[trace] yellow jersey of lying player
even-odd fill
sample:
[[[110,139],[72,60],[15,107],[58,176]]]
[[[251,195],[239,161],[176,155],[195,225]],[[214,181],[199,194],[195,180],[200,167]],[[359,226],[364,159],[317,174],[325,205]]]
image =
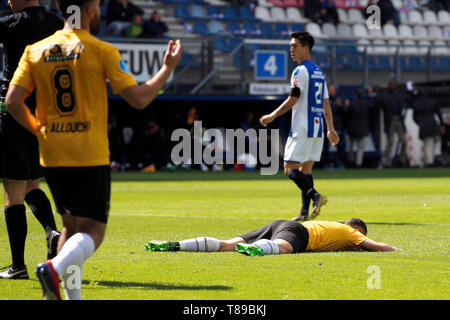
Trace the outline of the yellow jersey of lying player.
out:
[[[117,48],[94,37],[87,30],[60,30],[51,36],[26,48],[11,83],[25,88],[30,92],[38,85],[36,89],[36,118],[39,130],[38,135],[41,165],[47,167],[56,167],[60,166],[71,167],[96,166],[109,164],[109,149],[107,127],[107,118],[108,114],[106,80],[108,79],[115,94],[126,88],[137,84],[129,72],[119,53]]]
[[[301,224],[308,230],[309,236],[308,247],[307,245],[306,251],[340,251],[357,250],[359,245],[368,238],[359,231],[350,226],[338,222],[324,221],[306,221]]]

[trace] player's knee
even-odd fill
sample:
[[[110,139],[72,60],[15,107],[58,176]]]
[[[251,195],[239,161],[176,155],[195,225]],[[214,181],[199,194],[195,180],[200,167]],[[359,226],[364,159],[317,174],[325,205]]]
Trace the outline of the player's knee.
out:
[[[287,176],[289,176],[290,172],[292,169],[288,167],[285,166],[284,169],[284,174]]]
[[[220,241],[219,250],[220,251],[233,251],[235,246],[235,244],[228,241]]]

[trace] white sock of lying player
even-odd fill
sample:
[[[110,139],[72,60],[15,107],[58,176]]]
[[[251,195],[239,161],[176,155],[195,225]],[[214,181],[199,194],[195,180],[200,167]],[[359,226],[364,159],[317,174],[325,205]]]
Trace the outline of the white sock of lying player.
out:
[[[218,239],[207,237],[198,237],[198,238],[183,240],[179,242],[180,244],[180,251],[199,252],[215,252],[219,251],[220,242]]]
[[[274,255],[279,254],[279,249],[278,245],[274,242],[270,240],[266,239],[261,239],[251,244],[258,246],[263,250],[264,255],[269,255],[273,254]]]

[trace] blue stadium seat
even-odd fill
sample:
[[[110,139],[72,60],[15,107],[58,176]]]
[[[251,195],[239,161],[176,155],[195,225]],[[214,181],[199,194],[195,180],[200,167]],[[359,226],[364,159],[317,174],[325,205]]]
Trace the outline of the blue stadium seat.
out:
[[[336,67],[337,69],[341,69],[345,68],[346,64],[344,59],[342,55],[336,55],[336,57],[335,61]]]
[[[105,21],[101,20],[100,21],[100,30],[99,35],[102,36],[109,36],[109,31],[106,25]]]
[[[209,19],[205,7],[202,6],[198,4],[193,4],[190,8],[190,14],[192,18],[199,19]]]
[[[376,70],[377,68],[377,64],[376,60],[374,56],[367,56],[367,61],[369,70]]]
[[[258,30],[256,26],[253,22],[247,21],[243,23],[243,28],[246,34],[255,35],[258,33]]]
[[[209,17],[219,19],[223,18],[223,14],[220,7],[213,5],[209,5],[207,11]]]
[[[417,70],[424,71],[425,69],[425,65],[422,58],[418,56],[411,56],[409,59],[409,66],[411,69],[412,70]]]
[[[389,57],[385,56],[379,56],[376,64],[375,69],[380,70],[388,70],[392,69],[391,63]]]
[[[242,55],[239,51],[234,57],[234,66],[240,68],[242,64],[241,59],[242,61]],[[251,67],[250,60],[252,55],[246,54],[243,59],[244,59],[244,66],[246,69],[250,69]]]
[[[450,57],[446,56],[444,56],[440,58],[440,65],[441,69],[446,71],[450,71]]]
[[[334,39],[328,39],[326,40],[327,48],[327,49],[330,53],[332,49],[334,47],[336,47],[336,53],[339,53],[339,41]]]
[[[234,21],[229,21],[227,24],[227,30],[232,34],[237,35],[242,34],[241,30],[242,31],[240,26],[238,22]]]
[[[231,50],[235,49],[242,41],[242,39],[241,38],[233,37],[229,39],[229,45]]]
[[[357,53],[356,45],[354,41],[352,40],[345,40],[341,41],[341,46],[338,47],[338,52],[342,53],[346,53],[350,54]]]
[[[287,24],[283,23],[276,23],[275,26],[275,33],[279,35],[289,35],[289,32]]]
[[[208,25],[208,30],[209,34],[214,35],[219,34],[226,35],[224,34],[229,34],[226,30],[224,23],[220,21],[216,20],[210,20],[207,25]]]
[[[224,15],[224,19],[231,20],[243,20],[238,14],[235,7],[229,6],[225,6],[224,9],[223,13]]]
[[[347,60],[346,67],[350,69],[357,70],[362,70],[363,68],[360,58],[360,56],[356,54],[350,54],[349,56],[348,54]]]
[[[200,20],[195,20],[193,26],[193,32],[196,33],[206,35],[210,35],[210,32],[208,31],[208,27],[206,23],[204,21]]]
[[[188,65],[194,58],[192,54],[184,52],[183,53],[181,57],[180,61],[177,66],[178,67],[184,67]]]
[[[315,54],[313,58],[313,61],[323,69],[329,69],[330,67],[330,59],[328,55],[324,54]]]
[[[409,63],[409,59],[407,57],[401,56],[400,59],[400,69],[406,71],[412,70],[411,69]]]
[[[439,57],[431,57],[431,69],[434,70],[441,70],[440,63],[440,61]]]
[[[249,6],[241,6],[239,9],[239,14],[242,19],[246,21],[257,21],[259,20],[255,18],[253,13]]]
[[[174,9],[174,13],[175,17],[185,19],[191,19],[191,15],[186,6],[182,5],[176,5]]]
[[[303,24],[297,23],[293,23],[291,26],[291,30],[294,32],[295,31],[305,31],[305,28]]]
[[[261,35],[266,36],[270,36],[274,35],[273,28],[272,30],[272,25],[269,23],[260,23],[259,28]]]
[[[216,51],[217,50],[224,52],[230,52],[231,50],[231,48],[227,40],[227,38],[223,37],[214,37],[213,42],[213,47]]]
[[[109,1],[104,1],[102,5],[101,3],[101,18],[106,19],[109,5]]]
[[[252,52],[256,50],[260,50],[261,49],[261,45],[257,44],[247,44],[246,48],[247,52]]]

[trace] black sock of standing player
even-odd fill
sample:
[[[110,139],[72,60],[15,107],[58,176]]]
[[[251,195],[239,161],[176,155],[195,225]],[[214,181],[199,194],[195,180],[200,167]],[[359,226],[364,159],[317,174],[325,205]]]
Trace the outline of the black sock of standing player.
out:
[[[33,214],[43,227],[46,233],[48,239],[51,235],[52,230],[57,230],[50,202],[48,198],[44,192],[40,189],[33,189],[25,196],[25,200]]]
[[[25,265],[24,258],[25,242],[27,233],[27,229],[26,212],[25,205],[17,205],[5,206],[4,211],[7,230],[10,244],[12,259],[12,264],[13,268],[16,268]]]
[[[306,175],[302,173],[297,169],[293,169],[289,174],[289,178],[294,181],[299,188],[310,198],[312,198],[317,194],[318,194],[316,190],[314,189],[313,184],[312,175],[310,178]]]
[[[302,190],[302,205],[303,203],[302,211],[308,212],[310,205],[311,199],[310,195],[309,197],[306,190]],[[312,186],[313,188],[314,186],[312,174],[306,174],[305,176],[308,178]]]

